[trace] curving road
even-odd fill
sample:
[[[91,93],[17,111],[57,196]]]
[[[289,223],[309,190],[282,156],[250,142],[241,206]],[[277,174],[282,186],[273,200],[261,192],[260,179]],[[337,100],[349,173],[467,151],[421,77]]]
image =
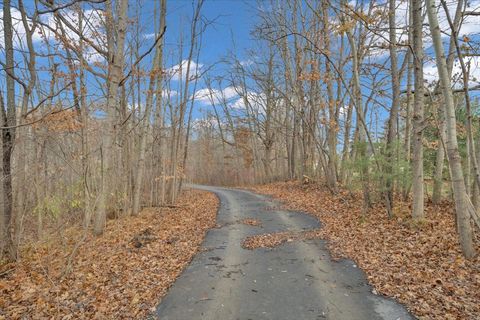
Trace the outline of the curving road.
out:
[[[250,235],[283,231],[299,231],[319,227],[319,221],[307,214],[277,210],[278,203],[268,198],[247,191],[214,187],[196,186],[194,187],[216,193],[220,200],[220,206],[217,218],[220,228],[210,230],[205,239],[202,252],[197,255],[176,281],[157,308],[156,317],[163,320],[213,319],[223,320],[274,319],[296,320],[301,319],[347,319],[362,320],[389,319],[393,320],[414,319],[403,306],[392,300],[373,294],[362,271],[350,260],[335,262],[331,260],[323,240],[310,240],[290,242],[272,249],[245,250],[241,246],[242,239]],[[238,221],[246,218],[254,218],[262,221],[262,227],[246,225]]]

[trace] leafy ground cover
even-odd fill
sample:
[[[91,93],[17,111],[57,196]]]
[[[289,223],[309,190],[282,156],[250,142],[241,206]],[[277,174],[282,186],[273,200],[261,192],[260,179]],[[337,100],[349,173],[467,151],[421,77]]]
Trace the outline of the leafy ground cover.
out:
[[[314,229],[316,230],[311,230],[298,232],[294,232],[290,231],[282,232],[268,233],[251,236],[248,237],[243,240],[241,245],[243,248],[251,250],[259,248],[273,248],[286,242],[305,240],[318,238],[321,234],[319,229]]]
[[[363,218],[361,196],[344,190],[334,195],[322,187],[314,184],[304,185],[294,182],[282,182],[252,188],[254,191],[272,196],[282,201],[288,209],[306,212],[319,218],[323,226],[318,236],[328,240],[328,246],[334,258],[346,257],[354,260],[366,273],[371,284],[377,292],[394,298],[404,304],[420,319],[479,319],[480,311],[480,255],[470,261],[463,258],[460,250],[455,228],[454,210],[452,204],[447,202],[437,206],[426,204],[426,217],[423,221],[415,222],[410,217],[411,209],[407,202],[395,201],[395,217],[389,220],[382,205],[377,205]],[[278,239],[267,236],[264,240],[267,244],[278,244]],[[476,242],[477,248],[480,253],[480,242],[477,236]],[[263,245],[250,241],[256,246]],[[279,237],[285,239],[284,234]]]
[[[109,222],[103,236],[95,237],[89,233],[85,234],[77,228],[72,228],[61,237],[42,244],[33,244],[23,249],[23,259],[15,265],[7,265],[2,267],[0,282],[0,319],[142,319],[152,312],[170,286],[196,253],[208,229],[214,227],[218,203],[216,196],[205,191],[187,191],[182,194],[178,201],[178,206],[171,208],[147,208],[139,215]]]

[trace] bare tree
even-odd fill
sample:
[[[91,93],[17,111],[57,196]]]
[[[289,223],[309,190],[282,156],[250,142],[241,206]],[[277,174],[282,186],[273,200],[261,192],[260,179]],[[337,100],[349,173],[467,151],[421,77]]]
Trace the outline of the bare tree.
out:
[[[423,163],[423,146],[422,142],[424,126],[424,89],[423,66],[424,56],[422,39],[423,35],[422,28],[423,24],[422,5],[422,0],[411,0],[412,27],[413,29],[412,33],[414,69],[414,86],[415,90],[414,101],[413,128],[413,141],[412,178],[412,192],[413,196],[412,215],[416,219],[424,217],[424,186]]]
[[[106,4],[107,16],[106,28],[108,48],[108,65],[107,86],[108,90],[106,106],[107,119],[106,121],[107,131],[104,137],[102,148],[102,181],[97,210],[94,221],[94,231],[97,235],[102,234],[105,227],[108,196],[110,195],[113,188],[112,182],[113,172],[113,146],[116,135],[116,129],[117,123],[116,110],[118,102],[118,89],[123,77],[124,46],[127,24],[128,0],[119,0],[117,18],[115,18],[112,0],[107,0]]]
[[[441,88],[445,104],[445,115],[447,134],[446,138],[447,152],[452,180],[452,187],[454,196],[456,211],[457,223],[462,251],[467,258],[472,258],[475,254],[472,237],[472,230],[470,222],[470,218],[476,215],[475,209],[470,201],[466,192],[465,183],[463,175],[461,160],[458,148],[455,113],[452,89],[446,61],[445,53],[441,37],[441,33],[438,21],[435,1],[431,0],[426,0],[426,5],[430,29],[434,46],[437,65]]]
[[[3,200],[2,238],[7,255],[11,260],[16,260],[17,256],[17,250],[15,242],[15,215],[13,209],[12,169],[12,157],[15,139],[16,113],[15,88],[15,80],[14,57],[11,6],[10,0],[6,0],[3,4],[3,27],[5,43],[5,67],[7,91],[7,95],[6,106],[4,106],[4,101],[3,96],[0,96],[1,105],[2,129],[2,146]]]

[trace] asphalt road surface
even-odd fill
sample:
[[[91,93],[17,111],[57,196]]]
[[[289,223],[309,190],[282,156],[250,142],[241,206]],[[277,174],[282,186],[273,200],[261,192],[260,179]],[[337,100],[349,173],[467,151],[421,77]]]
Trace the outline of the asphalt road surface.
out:
[[[214,187],[196,186],[194,187],[213,192],[220,198],[220,206],[216,222],[221,226],[208,232],[200,252],[177,280],[157,308],[156,317],[162,320],[215,319],[224,320],[272,319],[276,320],[325,319],[340,320],[344,319],[365,320],[385,319],[392,320],[414,319],[402,305],[390,299],[373,294],[363,272],[351,260],[332,261],[323,240],[309,240],[288,242],[272,249],[245,250],[241,246],[242,240],[251,235],[284,231],[301,231],[319,227],[318,220],[306,214],[280,210],[277,202],[269,198],[246,191]],[[262,227],[246,225],[240,222],[246,218],[253,218],[262,221]]]

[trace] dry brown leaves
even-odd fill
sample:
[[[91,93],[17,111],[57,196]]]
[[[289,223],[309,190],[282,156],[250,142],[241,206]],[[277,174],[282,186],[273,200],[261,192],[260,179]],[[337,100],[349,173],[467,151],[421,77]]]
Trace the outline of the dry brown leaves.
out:
[[[251,236],[244,239],[241,245],[243,248],[251,250],[259,248],[272,248],[287,242],[297,241],[318,238],[320,234],[320,230],[308,230],[310,231],[294,232],[289,231],[285,232],[270,233]]]
[[[48,114],[43,116],[36,115],[31,117],[31,122],[38,121],[33,124],[34,129],[46,128],[48,131],[60,133],[61,132],[74,132],[80,130],[82,127],[82,123],[78,120],[79,116],[77,110],[55,110]]]
[[[384,207],[376,205],[363,220],[361,216],[362,202],[361,196],[342,191],[334,196],[327,190],[315,185],[304,186],[293,182],[285,182],[256,187],[255,191],[270,195],[285,202],[289,209],[307,212],[319,218],[323,224],[322,232],[325,238],[329,240],[329,247],[334,257],[347,257],[353,259],[366,273],[370,282],[378,292],[395,298],[407,306],[419,319],[479,319],[480,311],[480,255],[470,261],[463,258],[459,247],[452,204],[446,202],[439,206],[426,205],[426,219],[420,223],[412,221],[410,214],[411,209],[407,203],[396,200],[395,219],[387,219]],[[477,248],[480,252],[479,238],[477,238]]]
[[[188,191],[183,194],[178,201],[181,207],[175,208],[154,208],[146,209],[138,216],[109,221],[104,235],[96,238],[88,234],[80,246],[71,266],[71,272],[64,274],[68,259],[81,234],[79,230],[72,230],[69,237],[60,241],[55,241],[41,246],[26,248],[23,256],[27,257],[16,265],[14,270],[0,279],[0,319],[142,319],[153,310],[169,287],[198,250],[206,231],[214,226],[218,203],[217,199],[213,194],[202,191]]]
[[[244,225],[257,226],[261,226],[262,224],[260,220],[251,218],[246,218],[242,220],[241,219],[241,223],[246,224]]]

